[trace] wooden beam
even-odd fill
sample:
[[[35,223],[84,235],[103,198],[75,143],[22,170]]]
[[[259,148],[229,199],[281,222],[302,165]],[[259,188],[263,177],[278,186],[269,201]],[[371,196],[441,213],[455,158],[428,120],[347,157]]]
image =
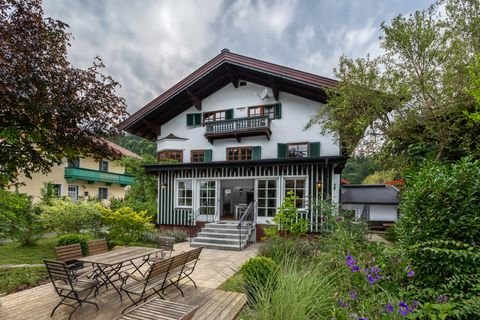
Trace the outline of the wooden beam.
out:
[[[201,101],[192,91],[187,88],[186,91],[187,95],[191,98],[190,99],[195,107],[200,111],[201,111],[202,107]]]
[[[235,88],[238,88],[239,82],[239,78],[237,73],[227,64],[225,64],[225,68],[229,77],[231,82]]]
[[[276,101],[280,100],[279,99],[279,90],[278,86],[276,82],[273,78],[272,78],[269,79],[271,89],[272,89],[273,94]]]

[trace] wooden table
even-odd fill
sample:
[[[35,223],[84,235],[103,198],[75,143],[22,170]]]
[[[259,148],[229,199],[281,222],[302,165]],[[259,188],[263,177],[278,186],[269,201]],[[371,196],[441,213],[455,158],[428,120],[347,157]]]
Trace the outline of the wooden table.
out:
[[[145,320],[155,320],[159,319],[166,320],[191,320],[198,307],[199,306],[191,306],[179,303],[163,300],[159,298],[151,300],[136,307],[115,320],[136,320],[140,319]]]
[[[111,284],[122,300],[121,290],[114,284],[113,279],[116,275],[120,278],[120,272],[122,268],[127,265],[132,267],[143,276],[145,276],[140,269],[148,260],[151,255],[162,251],[162,249],[157,248],[135,247],[126,247],[115,250],[90,256],[88,256],[77,259],[79,261],[92,264],[100,274],[101,279],[103,280],[105,285]],[[138,258],[139,262],[135,262]]]

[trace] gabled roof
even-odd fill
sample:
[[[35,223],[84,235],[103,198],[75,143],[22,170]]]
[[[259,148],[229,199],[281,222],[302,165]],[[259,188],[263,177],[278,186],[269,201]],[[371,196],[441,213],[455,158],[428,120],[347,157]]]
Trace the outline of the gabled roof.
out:
[[[397,205],[399,202],[399,190],[394,187],[390,185],[380,184],[375,184],[371,185],[341,185],[341,202],[344,204],[388,204]]]
[[[201,101],[216,91],[230,83],[237,88],[240,80],[247,81],[271,88],[277,101],[279,91],[286,92],[324,103],[327,97],[325,89],[336,87],[337,81],[324,77],[282,66],[237,54],[231,52],[227,49],[223,49],[221,53],[166,91],[121,123],[117,128],[154,141],[160,133],[160,126],[193,105],[201,111]]]

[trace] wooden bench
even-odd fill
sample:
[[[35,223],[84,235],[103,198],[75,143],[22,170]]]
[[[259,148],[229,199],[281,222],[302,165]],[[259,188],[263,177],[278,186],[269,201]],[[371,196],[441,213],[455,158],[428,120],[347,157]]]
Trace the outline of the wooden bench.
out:
[[[190,276],[194,270],[203,246],[195,249],[188,251],[166,259],[155,261],[151,264],[149,269],[144,277],[138,277],[134,274],[123,272],[123,282],[121,290],[126,293],[133,304],[125,308],[122,312],[123,313],[134,305],[138,306],[139,302],[145,301],[150,297],[156,294],[163,299],[162,292],[172,284],[185,296],[180,286],[180,280],[187,278],[194,283],[196,289],[196,284]]]
[[[131,310],[122,316],[115,320],[136,320],[140,319],[149,320],[155,320],[159,319],[170,320],[189,320],[193,318],[193,316],[197,310],[199,306],[191,306],[183,304],[163,300],[159,298],[156,298],[140,305]]]

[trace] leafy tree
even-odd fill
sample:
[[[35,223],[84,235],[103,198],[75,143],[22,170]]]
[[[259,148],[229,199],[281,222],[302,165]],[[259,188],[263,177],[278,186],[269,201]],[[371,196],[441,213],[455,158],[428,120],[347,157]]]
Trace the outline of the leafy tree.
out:
[[[125,167],[127,171],[135,176],[134,184],[130,186],[130,189],[126,192],[124,200],[113,200],[111,203],[113,208],[118,208],[122,206],[127,206],[136,211],[147,211],[152,218],[156,216],[157,210],[157,180],[156,176],[147,173],[143,166],[147,164],[151,164],[155,162],[155,159],[151,156],[146,155],[143,159],[138,159],[127,157],[122,158],[121,162]]]
[[[372,157],[355,156],[349,159],[348,159],[344,169],[342,173],[342,177],[352,184],[360,184],[365,178],[379,169],[378,165]]]
[[[68,25],[63,22],[44,17],[41,0],[0,0],[0,186],[14,180],[20,171],[28,177],[34,172],[47,173],[54,164],[59,164],[63,158],[79,156],[112,157],[119,155],[98,137],[109,136],[116,132],[115,125],[126,117],[126,105],[124,99],[116,96],[115,91],[119,84],[110,77],[100,73],[104,66],[100,58],[95,58],[92,66],[85,70],[73,67],[67,59],[67,49],[70,44],[71,34],[67,33]]]
[[[390,24],[382,23],[381,45],[385,53],[377,58],[352,59],[342,56],[335,74],[340,81],[336,89],[329,93],[330,100],[311,121],[323,124],[325,131],[338,132],[348,152],[352,152],[356,148],[379,153],[389,166],[410,166],[429,158],[445,161],[451,161],[479,151],[480,126],[476,125],[468,115],[476,111],[475,100],[469,90],[472,82],[469,70],[480,50],[480,2],[473,0],[447,0],[437,2],[427,10],[404,16],[400,15],[394,18]]]
[[[156,157],[156,145],[154,142],[144,139],[140,137],[126,134],[109,139],[113,142],[139,155],[144,156],[149,156]]]
[[[383,184],[387,182],[395,180],[396,174],[394,170],[387,170],[383,171],[376,171],[365,178],[363,181],[364,184]]]

